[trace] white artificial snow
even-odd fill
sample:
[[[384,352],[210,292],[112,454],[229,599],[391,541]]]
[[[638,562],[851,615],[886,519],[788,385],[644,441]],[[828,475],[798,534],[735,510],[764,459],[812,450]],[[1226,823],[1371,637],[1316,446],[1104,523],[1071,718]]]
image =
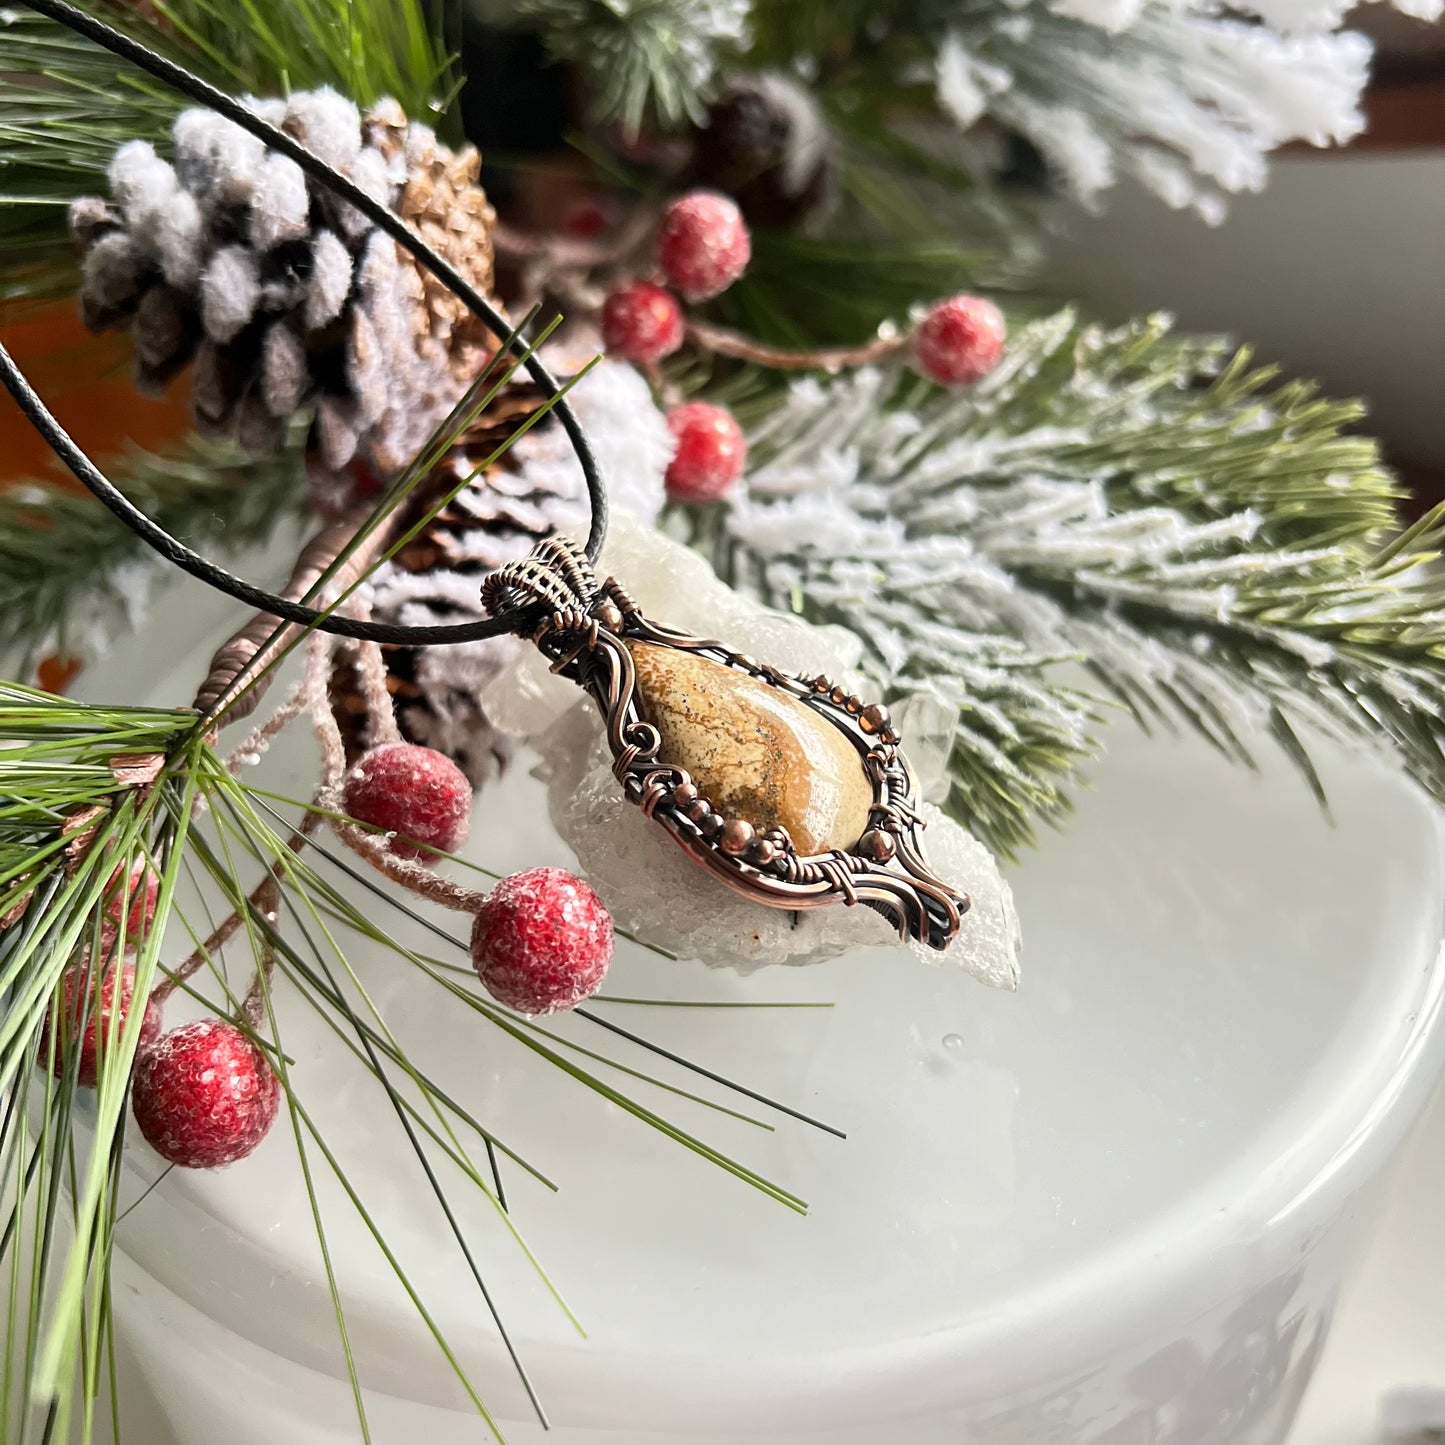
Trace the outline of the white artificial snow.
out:
[[[273,153],[267,155],[261,166],[252,196],[249,216],[250,238],[253,246],[262,252],[286,241],[301,239],[309,232],[310,197],[305,177],[299,166],[288,157]]]
[[[1254,0],[1223,12],[1213,0],[1005,0],[956,14],[938,40],[932,74],[941,111],[965,130],[988,115],[1030,140],[1069,192],[1092,207],[1121,175],[1132,175],[1172,207],[1194,209],[1212,223],[1223,218],[1227,194],[1259,190],[1265,182],[1267,153],[1292,141],[1324,146],[1348,140],[1362,129],[1360,98],[1367,79],[1370,45],[1362,35],[1338,29],[1349,7],[1341,0]],[[1429,20],[1441,14],[1441,0],[1405,0],[1396,7]]]
[[[191,194],[178,189],[163,208],[154,213],[148,229],[166,281],[174,290],[189,292],[196,284],[201,267],[201,240],[204,222],[199,204]]]
[[[244,246],[223,247],[214,254],[201,280],[201,314],[206,333],[214,342],[225,343],[234,338],[252,318],[259,296],[260,284],[255,253]]]
[[[586,484],[565,432],[554,420],[527,432],[508,453],[505,461],[458,495],[449,510],[466,516],[471,526],[447,530],[447,563],[427,572],[413,572],[395,564],[383,564],[371,579],[370,600],[378,616],[409,626],[443,624],[481,615],[481,573],[528,554],[538,537],[552,530],[585,530],[588,514]],[[674,446],[671,435],[644,379],[631,366],[605,361],[593,368],[570,392],[569,399],[590,440],[606,483],[614,517],[630,514],[649,524],[658,516],[664,498],[663,477]],[[517,639],[506,636],[460,645],[423,649],[416,660],[416,678],[427,705],[405,709],[405,724],[415,737],[460,758],[475,782],[493,775],[505,742],[478,712],[475,699],[518,654]],[[578,366],[578,355],[555,347],[543,350],[552,371],[564,375]],[[363,279],[375,269],[364,264]]]
[[[107,174],[112,196],[133,229],[152,214],[166,205],[177,189],[176,175],[171,166],[157,155],[150,143],[140,140],[133,140],[122,145],[113,156]]]
[[[939,48],[936,65],[937,94],[941,106],[960,127],[967,129],[984,115],[990,97],[1007,88],[1013,78],[1005,68],[980,61],[956,32],[950,31],[945,35]]]
[[[599,363],[568,395],[572,405],[590,440],[612,504],[648,521],[656,516],[663,502],[663,477],[676,444],[644,378],[632,367],[612,362]],[[559,425],[528,437],[516,448],[520,476],[530,488],[585,499],[585,487],[580,466],[567,435]]]
[[[331,230],[319,230],[313,242],[312,269],[304,311],[304,321],[307,328],[318,329],[336,318],[340,313],[347,297],[352,279],[352,260],[344,244]]]
[[[285,125],[288,131],[323,161],[347,172],[359,157],[362,143],[360,117],[356,105],[329,87],[322,87],[313,91],[294,92],[287,100]]]

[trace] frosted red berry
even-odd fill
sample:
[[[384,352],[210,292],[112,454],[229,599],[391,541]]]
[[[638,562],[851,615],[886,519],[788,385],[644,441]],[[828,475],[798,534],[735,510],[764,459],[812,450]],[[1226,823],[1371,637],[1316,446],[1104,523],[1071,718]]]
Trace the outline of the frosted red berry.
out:
[[[736,203],[728,197],[712,191],[694,191],[671,201],[660,223],[657,240],[657,260],[669,283],[689,301],[707,300],[721,293],[743,274],[751,257],[750,232]]]
[[[252,1154],[270,1128],[278,1111],[281,1086],[262,1052],[235,1025],[212,1019],[185,1024],[164,1034],[138,1059],[132,1089],[132,1109],[143,1137],[170,1163],[187,1168],[218,1168]]]
[[[694,503],[712,501],[724,495],[742,475],[747,453],[746,439],[737,421],[726,408],[695,400],[676,407],[667,415],[667,423],[675,440],[675,452],[665,474],[667,494],[675,500]]]
[[[108,881],[106,915],[118,929],[124,913],[126,936],[133,941],[143,937],[148,932],[156,910],[160,880],[150,868],[142,864],[131,868],[123,886],[121,868],[117,868]]]
[[[648,364],[658,361],[678,350],[683,340],[683,319],[677,300],[665,289],[649,282],[635,281],[624,285],[611,293],[603,303],[601,326],[604,345],[610,354],[635,363]]]
[[[58,1037],[55,1041],[53,1071],[58,1078],[68,1074],[78,1048],[77,1080],[81,1086],[94,1087],[98,1076],[99,1061],[107,1049],[119,1049],[121,1034],[133,1004],[135,969],[130,964],[119,967],[112,963],[105,971],[103,982],[97,972],[82,964],[71,969],[63,976]],[[153,1043],[161,1029],[161,1010],[157,1004],[147,1001],[140,1026],[137,1055]],[[48,1019],[40,1044],[42,1062],[50,1055],[50,1025]],[[113,944],[104,948],[108,958]]]
[[[934,304],[917,328],[913,340],[914,357],[919,370],[929,379],[947,386],[972,384],[991,372],[1002,357],[1006,336],[1006,321],[999,308],[984,298],[966,295],[959,295]]]
[[[584,882],[562,868],[535,868],[503,878],[493,889],[476,915],[471,940],[472,960],[482,984],[499,1003],[531,1016],[573,1009],[602,985],[614,949],[611,916],[599,896]]]
[[[420,843],[447,853],[456,850],[468,836],[473,796],[470,780],[452,760],[431,748],[401,742],[381,745],[362,755],[347,773],[343,787],[343,806],[351,817],[396,836],[391,841],[391,850],[399,855],[429,861],[434,855],[415,845]]]

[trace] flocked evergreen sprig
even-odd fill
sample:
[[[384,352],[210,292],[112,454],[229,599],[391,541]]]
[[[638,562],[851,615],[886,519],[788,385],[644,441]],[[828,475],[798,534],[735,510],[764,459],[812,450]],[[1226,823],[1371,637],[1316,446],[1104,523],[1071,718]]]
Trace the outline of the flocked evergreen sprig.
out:
[[[1327,0],[1254,6],[1260,25],[1161,0],[866,4],[859,0],[525,0],[515,16],[592,74],[595,99],[625,130],[708,120],[700,146],[655,168],[650,185],[720,186],[779,220],[759,222],[751,275],[632,355],[669,406],[693,383],[751,422],[752,470],[727,503],[674,513],[725,576],[780,606],[852,628],[956,815],[1005,852],[1058,812],[1111,707],[1193,726],[1238,762],[1271,734],[1305,771],[1314,730],[1386,747],[1436,796],[1445,796],[1445,616],[1436,575],[1441,517],[1396,530],[1396,490],[1369,444],[1344,430],[1357,416],[1211,342],[1177,337],[1155,320],[1107,331],[1066,313],[1014,327],[1006,351],[986,303],[959,297],[992,344],[968,391],[933,388],[903,366],[911,311],[989,273],[936,195],[962,197],[976,219],[990,203],[976,175],[997,170],[999,133],[1025,137],[1084,201],[1131,173],[1173,202],[1216,214],[1221,193],[1258,185],[1266,151],[1294,136],[1321,141],[1351,133],[1365,54]],[[496,1006],[463,964],[397,942],[398,921],[467,956],[434,909],[481,897],[442,868],[404,860],[336,806],[345,745],[326,690],[340,652],[312,639],[303,687],[223,759],[207,719],[188,711],[82,705],[6,683],[0,705],[0,1287],[8,1292],[0,1430],[87,1436],[110,1356],[109,1249],[134,1180],[121,1168],[126,1092],[144,1011],[107,1022],[91,983],[130,929],[126,866],[154,872],[156,905],[126,953],[141,997],[155,984],[233,1022],[278,1075],[365,1437],[363,1399],[315,1176],[332,1174],[484,1417],[486,1410],[311,1114],[284,1040],[292,1009],[314,1010],[380,1092],[488,1309],[481,1269],[445,1193],[458,1177],[507,1219],[501,1171],[540,1174],[403,1052],[348,960],[349,944],[388,955],[537,1060],[790,1208],[803,1202],[647,1105],[638,1086],[770,1126]],[[3,296],[40,297],[75,284],[64,208],[99,190],[115,149],[138,138],[166,149],[178,102],[25,10],[0,13],[0,181]],[[95,1],[98,10],[229,90],[275,96],[330,84],[363,109],[389,94],[426,122],[450,81],[422,0],[247,0],[243,20],[222,0]],[[55,483],[0,498],[0,606],[24,652],[86,644],[78,621],[135,598],[136,550],[107,515]],[[206,548],[259,539],[304,497],[294,459],[255,464],[199,443],[177,459],[136,458],[118,478],[167,526]],[[287,801],[240,776],[283,725],[310,717],[328,772],[313,798]],[[376,544],[418,538],[470,481],[456,461],[407,469],[388,502],[437,510],[390,517]],[[560,279],[585,324],[614,285],[653,263],[604,244]],[[759,337],[777,347],[848,343],[852,353],[786,388],[754,366]],[[715,497],[708,462],[740,463],[731,419],[705,416],[696,451],[669,481]],[[349,656],[374,744],[396,727],[379,652]],[[79,1110],[79,1060],[64,1044],[74,1022],[105,1028],[92,1112]],[[508,258],[542,295],[550,240],[522,237]],[[748,138],[755,174],[732,170],[710,101],[732,106],[728,142]],[[152,212],[137,206],[126,232],[154,240]],[[88,1017],[69,1017],[67,980],[92,1001]],[[494,424],[507,435],[524,424],[503,398]],[[830,230],[830,192],[842,184],[848,207]],[[617,1025],[581,1014],[609,1040]],[[449,576],[473,601],[475,577]],[[68,1419],[75,1383],[84,1419]]]
[[[849,627],[864,639],[875,676],[927,731],[948,735],[949,810],[997,847],[1011,852],[1065,805],[1067,774],[1093,749],[1092,733],[1110,703],[1125,705],[1143,724],[1182,719],[1234,760],[1247,763],[1260,735],[1274,735],[1318,789],[1298,728],[1385,747],[1434,795],[1445,798],[1445,608],[1436,571],[1442,528],[1439,513],[1400,534],[1393,519],[1400,488],[1380,467],[1374,443],[1343,430],[1360,415],[1356,405],[1329,402],[1218,342],[1175,336],[1160,318],[1107,331],[1066,311],[1018,330],[1000,367],[967,393],[944,393],[892,367],[799,382],[751,434],[751,469],[723,516],[693,513],[694,535],[724,574],[776,605]]]
[[[541,29],[553,54],[563,60],[584,65],[596,88],[595,105],[601,115],[618,120],[628,134],[636,136],[645,120],[656,118],[669,128],[703,119],[707,101],[716,91],[722,58],[735,56],[747,40],[748,0],[525,0],[518,0],[510,19]]]
[[[1363,127],[1359,105],[1371,48],[1362,34],[1340,29],[1345,7],[1332,0],[1264,0],[1222,11],[1204,0],[890,0],[748,0],[700,6],[688,0],[528,0],[520,17],[536,26],[556,54],[584,64],[598,110],[634,126],[647,109],[666,128],[694,118],[739,73],[765,71],[803,77],[815,87],[830,127],[853,146],[935,179],[949,171],[978,176],[1016,169],[997,144],[1003,135],[1021,139],[1069,195],[1090,206],[1120,179],[1132,176],[1173,207],[1190,207],[1212,220],[1222,217],[1228,195],[1262,188],[1269,152],[1293,140],[1323,146],[1347,140]],[[1403,0],[1397,8],[1422,19],[1440,15],[1439,0]],[[939,154],[950,132],[961,139],[948,163]]]
[[[0,613],[5,619],[6,666],[25,677],[38,659],[53,653],[82,658],[99,655],[111,641],[144,621],[150,592],[170,576],[167,564],[75,484],[57,472],[0,490]],[[201,551],[231,556],[260,547],[298,522],[306,510],[305,474],[299,436],[275,457],[251,458],[233,444],[192,436],[162,455],[133,449],[110,464],[110,471],[132,501],[174,535]]]

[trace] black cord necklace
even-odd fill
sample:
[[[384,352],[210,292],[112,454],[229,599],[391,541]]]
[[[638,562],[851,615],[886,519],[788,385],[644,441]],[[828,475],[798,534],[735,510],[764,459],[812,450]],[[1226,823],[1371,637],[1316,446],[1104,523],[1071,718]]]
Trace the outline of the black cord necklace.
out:
[[[352,205],[449,288],[522,362],[558,415],[581,466],[589,498],[591,521],[585,556],[593,563],[599,556],[607,531],[607,495],[597,460],[585,432],[553,376],[536,355],[524,356],[526,347],[498,311],[398,216],[291,137],[202,79],[63,0],[24,0],[28,7],[132,63],[176,91],[219,114],[257,137],[269,148],[290,158],[307,174]],[[431,626],[409,626],[363,621],[321,611],[254,586],[193,551],[138,509],[93,462],[61,425],[1,343],[0,378],[24,415],[82,485],[160,556],[200,581],[264,613],[301,626],[364,641],[419,646],[467,642],[518,631],[529,620],[530,610],[513,609],[477,622]]]

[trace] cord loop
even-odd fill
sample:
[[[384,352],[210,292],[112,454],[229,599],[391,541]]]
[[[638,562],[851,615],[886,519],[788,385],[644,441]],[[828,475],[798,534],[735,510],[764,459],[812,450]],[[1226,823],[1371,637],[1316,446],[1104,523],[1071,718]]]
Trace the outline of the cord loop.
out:
[[[291,137],[203,79],[63,0],[22,0],[31,9],[130,62],[179,93],[225,117],[296,163],[306,174],[349,203],[423,265],[515,352],[556,412],[582,468],[592,513],[585,557],[594,562],[600,554],[607,529],[607,496],[597,459],[582,426],[551,373],[513,332],[504,317],[402,219]],[[512,611],[470,623],[423,626],[377,623],[325,612],[252,585],[192,550],[143,513],[105,476],[60,424],[4,347],[0,344],[0,379],[28,420],[82,485],[160,556],[207,585],[277,619],[324,632],[360,640],[408,646],[432,646],[475,641],[525,629],[531,619],[528,613]]]

